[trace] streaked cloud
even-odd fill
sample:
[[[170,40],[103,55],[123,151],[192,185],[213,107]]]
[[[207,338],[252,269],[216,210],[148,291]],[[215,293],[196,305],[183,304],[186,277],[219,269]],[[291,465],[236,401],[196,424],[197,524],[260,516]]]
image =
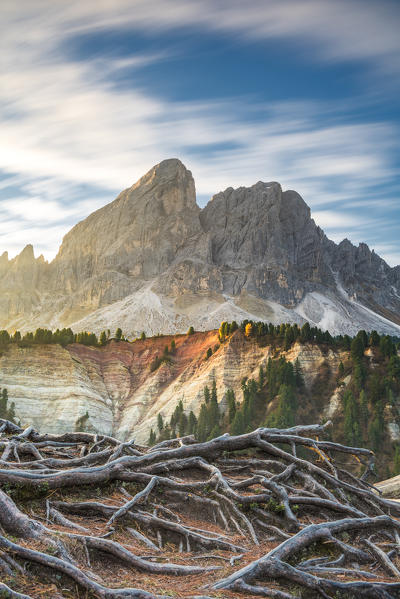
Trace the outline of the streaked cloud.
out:
[[[398,70],[400,44],[392,2],[305,0],[254,0],[245,4],[236,0],[146,0],[112,0],[58,3],[56,8],[47,0],[4,1],[0,8],[2,18],[0,88],[0,171],[9,178],[0,181],[0,249],[16,253],[29,241],[49,258],[55,254],[63,234],[76,222],[132,184],[155,163],[172,156],[179,156],[193,172],[201,200],[229,186],[251,185],[258,180],[279,180],[285,188],[295,188],[317,212],[317,218],[335,236],[346,231],[356,240],[375,241],[370,225],[373,211],[360,217],[342,206],[356,207],[367,198],[374,209],[373,187],[383,186],[399,177],[393,158],[398,143],[399,129],[389,120],[365,120],[345,118],[343,105],[312,100],[274,102],[241,93],[228,99],[197,101],[170,101],[135,83],[135,71],[169,60],[175,51],[138,52],[122,57],[100,53],[94,58],[73,61],[64,51],[72,38],[106,30],[161,32],[188,28],[254,40],[288,40],[315,61],[361,61],[383,74]],[[129,86],[115,86],[114,75],[129,70]],[[391,261],[397,252],[391,247],[383,254]],[[346,101],[346,110],[351,112],[357,109]]]

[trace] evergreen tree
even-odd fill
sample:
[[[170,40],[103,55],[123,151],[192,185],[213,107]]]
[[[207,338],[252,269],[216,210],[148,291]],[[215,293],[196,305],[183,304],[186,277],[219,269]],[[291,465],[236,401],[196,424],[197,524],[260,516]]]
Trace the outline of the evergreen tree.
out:
[[[294,369],[295,382],[298,389],[300,389],[304,387],[304,379],[302,370],[299,359],[297,357],[296,359]]]
[[[210,399],[210,391],[208,387],[209,386],[205,386],[203,391],[204,395],[205,403],[208,404]]]
[[[187,332],[187,335],[193,335],[194,333],[194,327],[192,326],[190,326]]]
[[[220,416],[217,399],[217,395],[215,383],[214,379],[211,394],[211,398],[208,409],[208,428],[211,429],[215,426],[219,424]]]
[[[363,389],[360,393],[359,399],[361,422],[364,427],[366,427],[368,422],[369,416],[368,397],[365,390]]]
[[[282,384],[279,390],[279,403],[275,413],[270,416],[267,421],[268,422],[267,426],[271,426],[281,428],[293,427],[295,423],[296,403],[296,399],[294,393],[293,388],[285,384]]]
[[[140,336],[140,339],[143,340],[147,339],[146,338],[146,334],[143,330]]]
[[[294,332],[291,326],[290,325],[286,328],[284,336],[284,349],[287,350],[290,348],[295,339]]]
[[[208,348],[206,354],[206,360],[208,360],[212,355],[212,349],[210,348]]]
[[[158,413],[157,420],[157,426],[160,433],[164,429],[164,425],[162,415],[161,413]]]
[[[300,340],[303,344],[304,343],[311,341],[312,336],[311,335],[311,330],[310,325],[307,321],[302,327],[300,333]]]
[[[153,446],[156,442],[156,435],[152,428],[151,428],[149,436],[148,443],[149,446]]]
[[[8,412],[7,408],[8,398],[8,392],[6,388],[3,388],[0,397],[0,418],[4,419],[8,419]]]
[[[115,334],[115,339],[118,341],[120,341],[122,337],[122,330],[121,328],[117,328]]]
[[[233,421],[236,413],[236,401],[234,392],[232,389],[228,389],[226,395],[227,402],[228,408],[228,422],[230,425]]]
[[[201,404],[200,412],[197,425],[197,435],[198,439],[202,442],[206,440],[211,430],[209,426],[208,417],[208,412],[207,407],[205,403]]]
[[[369,340],[369,345],[374,347],[379,346],[380,338],[379,333],[378,335],[377,331],[373,330],[371,333]]]
[[[264,387],[265,379],[264,369],[263,369],[262,365],[260,365],[259,370],[258,384],[258,388],[261,390]]]
[[[188,433],[189,435],[197,433],[196,432],[197,424],[197,420],[195,415],[194,415],[193,411],[190,411],[188,421]]]
[[[233,334],[238,328],[238,325],[236,321],[233,321],[229,326],[229,334]]]
[[[365,348],[362,337],[360,336],[356,336],[351,342],[351,356],[354,362],[361,360],[364,356],[364,352]]]
[[[214,378],[213,380],[211,392],[211,401],[217,402],[217,396],[216,381]]]
[[[7,412],[7,420],[11,421],[11,422],[15,423],[16,416],[15,411],[15,404],[16,403],[12,402],[10,407]]]
[[[186,434],[188,426],[188,419],[185,413],[181,412],[178,423],[178,428],[179,436],[182,437]]]
[[[370,445],[374,451],[378,451],[381,447],[382,439],[383,441],[384,432],[383,403],[380,401],[378,401],[374,408],[374,415],[369,427],[368,432],[369,437]]]
[[[99,342],[101,346],[105,346],[107,342],[107,336],[105,331],[102,331],[100,335],[100,337]]]
[[[219,425],[220,424],[216,424],[211,431],[209,435],[207,440],[211,440],[221,435],[221,429]]]
[[[241,410],[237,410],[235,414],[234,418],[231,425],[231,431],[233,435],[239,435],[243,434],[245,427],[243,419],[243,414]]]
[[[10,342],[10,336],[7,330],[1,330],[0,333],[0,348],[5,348]]]
[[[344,411],[344,432],[346,443],[353,446],[358,446],[361,440],[360,427],[360,413],[359,406],[351,390],[346,390],[346,391],[343,397]]]
[[[343,378],[345,373],[345,371],[344,366],[342,361],[340,361],[338,368],[338,372],[337,379],[339,380]]]

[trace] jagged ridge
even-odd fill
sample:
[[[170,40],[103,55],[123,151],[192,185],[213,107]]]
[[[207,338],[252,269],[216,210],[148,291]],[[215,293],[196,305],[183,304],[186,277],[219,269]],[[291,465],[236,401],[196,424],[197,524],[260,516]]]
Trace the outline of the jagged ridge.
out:
[[[256,318],[275,322],[286,321],[302,323],[306,320],[333,333],[354,332],[360,328],[373,329],[394,334],[400,332],[400,269],[390,267],[363,243],[356,247],[346,240],[337,245],[328,239],[312,219],[307,205],[295,191],[283,191],[278,183],[257,183],[249,188],[228,189],[214,196],[202,211],[197,205],[193,177],[178,159],[170,159],[156,165],[132,187],[124,191],[112,202],[76,225],[65,237],[56,258],[49,264],[41,257],[35,260],[32,246],[27,246],[20,255],[10,261],[5,253],[0,260],[1,291],[0,298],[0,326],[11,329],[20,328],[70,326],[76,330],[86,328],[96,331],[122,325],[127,335],[135,335],[143,329],[149,334],[181,332],[191,324],[202,330],[217,326],[221,320]]]

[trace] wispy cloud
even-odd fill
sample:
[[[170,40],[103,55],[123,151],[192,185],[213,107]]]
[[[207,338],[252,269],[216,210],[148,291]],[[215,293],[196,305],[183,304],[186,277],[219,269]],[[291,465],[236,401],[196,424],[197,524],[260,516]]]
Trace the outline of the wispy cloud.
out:
[[[55,5],[46,0],[12,2],[5,0],[0,9],[2,20],[0,90],[0,169],[12,177],[0,183],[1,248],[16,252],[31,241],[50,258],[55,253],[62,236],[71,225],[136,180],[155,163],[167,157],[179,156],[193,172],[200,197],[206,197],[228,186],[250,185],[259,180],[279,180],[285,188],[296,188],[310,205],[328,210],[319,218],[331,218],[328,230],[341,229],[332,225],[333,206],[366,199],[372,185],[384,184],[397,174],[391,157],[400,132],[389,122],[349,123],[323,103],[307,101],[264,104],[244,96],[222,101],[174,102],[155,96],[135,83],[134,71],[169,58],[168,52],[141,53],[121,58],[106,55],[74,62],[61,51],[71,37],[110,28],[149,31],[189,27],[236,34],[244,38],[300,40],[306,49],[318,47],[317,60],[364,60],[382,69],[399,67],[396,56],[400,47],[390,2],[376,3],[354,0],[329,2],[319,0],[253,1],[245,4],[237,1],[137,0],[72,1]],[[368,217],[358,220],[355,230],[352,213],[344,211],[338,220],[348,216],[347,229],[361,235],[368,231]],[[113,83],[114,74],[130,69],[130,86],[119,90]]]

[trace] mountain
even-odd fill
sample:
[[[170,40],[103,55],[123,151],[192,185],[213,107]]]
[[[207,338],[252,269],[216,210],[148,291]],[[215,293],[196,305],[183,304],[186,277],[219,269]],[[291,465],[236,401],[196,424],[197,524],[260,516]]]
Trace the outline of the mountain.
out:
[[[274,322],[308,322],[334,333],[353,333],[361,328],[394,334],[400,334],[400,267],[392,268],[364,243],[355,248],[347,239],[336,246],[312,220],[309,208],[296,191],[283,191],[278,182],[258,183],[249,188],[228,189],[214,196],[203,210],[197,205],[194,180],[191,174],[178,159],[169,159],[155,166],[132,187],[124,191],[113,201],[79,223],[65,236],[56,258],[49,264],[41,257],[35,259],[32,246],[28,245],[16,258],[9,260],[6,253],[0,257],[0,327],[25,331],[41,327],[55,328],[69,326],[76,330],[98,331],[122,327],[126,335],[134,337],[143,330],[149,334],[183,332],[191,325],[200,330],[215,328],[223,320],[259,319]]]

